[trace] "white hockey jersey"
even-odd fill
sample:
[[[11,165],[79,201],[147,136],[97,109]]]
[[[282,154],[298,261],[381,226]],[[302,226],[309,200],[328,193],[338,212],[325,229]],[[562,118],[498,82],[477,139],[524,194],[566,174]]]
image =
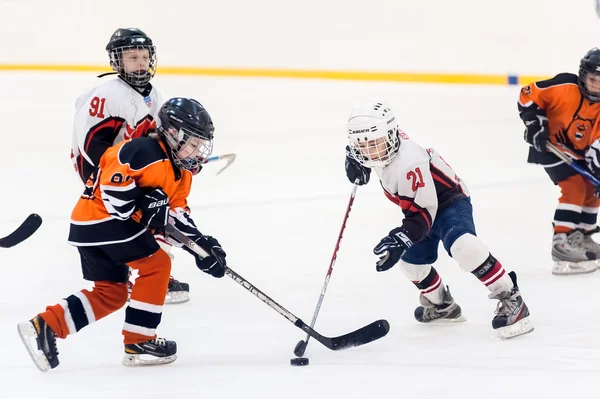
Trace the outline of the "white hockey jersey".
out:
[[[404,132],[399,132],[400,144],[398,152],[390,164],[382,168],[374,168],[379,178],[386,195],[390,200],[401,207],[405,216],[402,224],[412,242],[418,242],[425,238],[429,232],[437,214],[444,211],[457,200],[470,195],[467,187],[444,160],[431,148],[425,149],[409,138]]]
[[[163,98],[156,88],[149,85],[141,93],[119,78],[108,81],[81,95],[76,101],[76,113],[74,121],[71,157],[75,169],[84,183],[98,164],[101,157],[108,148],[124,140],[143,136],[155,130],[158,112],[163,103]]]

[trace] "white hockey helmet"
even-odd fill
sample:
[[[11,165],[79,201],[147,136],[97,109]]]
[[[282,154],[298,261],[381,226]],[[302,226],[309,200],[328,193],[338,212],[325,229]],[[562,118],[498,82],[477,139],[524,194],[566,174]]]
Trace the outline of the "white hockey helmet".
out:
[[[352,156],[362,165],[370,168],[375,167],[383,167],[389,164],[397,154],[400,144],[398,136],[399,127],[394,114],[389,106],[386,103],[378,102],[376,103],[367,103],[356,106],[353,110],[348,121],[348,138]]]

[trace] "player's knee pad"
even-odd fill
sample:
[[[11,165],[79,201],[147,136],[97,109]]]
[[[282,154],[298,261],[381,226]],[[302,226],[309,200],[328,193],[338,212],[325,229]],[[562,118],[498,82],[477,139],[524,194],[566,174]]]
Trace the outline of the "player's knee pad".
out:
[[[432,266],[429,264],[423,264],[419,265],[408,263],[402,260],[398,264],[400,268],[407,277],[413,282],[419,282],[426,278],[429,274]]]
[[[467,233],[459,237],[452,245],[450,249],[450,252],[452,256],[462,269],[468,272],[471,272],[480,266],[486,261],[490,254],[488,247],[476,236]]]

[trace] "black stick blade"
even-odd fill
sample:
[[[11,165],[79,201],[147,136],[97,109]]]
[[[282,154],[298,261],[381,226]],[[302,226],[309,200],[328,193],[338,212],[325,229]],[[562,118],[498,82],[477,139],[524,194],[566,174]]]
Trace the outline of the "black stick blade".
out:
[[[335,350],[341,350],[363,345],[379,339],[385,336],[390,331],[390,326],[387,320],[378,320],[353,332],[340,336],[331,338],[330,345],[331,343],[330,349]]]
[[[300,357],[304,356],[305,350],[306,352],[307,342],[303,340],[302,340],[298,342],[294,349],[294,355],[298,357]]]
[[[9,248],[14,246],[20,243],[28,238],[35,233],[42,223],[42,219],[39,215],[35,214],[30,214],[26,219],[16,230],[4,238],[0,238],[0,247],[5,248]]]

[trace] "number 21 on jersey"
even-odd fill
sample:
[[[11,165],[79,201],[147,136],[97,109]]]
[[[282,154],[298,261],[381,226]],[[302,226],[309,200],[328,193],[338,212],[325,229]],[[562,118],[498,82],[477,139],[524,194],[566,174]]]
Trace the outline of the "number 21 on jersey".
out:
[[[407,179],[411,181],[412,187],[412,192],[416,192],[418,188],[421,188],[425,186],[425,184],[423,178],[422,173],[419,167],[417,167],[413,172],[412,170],[407,173]]]

